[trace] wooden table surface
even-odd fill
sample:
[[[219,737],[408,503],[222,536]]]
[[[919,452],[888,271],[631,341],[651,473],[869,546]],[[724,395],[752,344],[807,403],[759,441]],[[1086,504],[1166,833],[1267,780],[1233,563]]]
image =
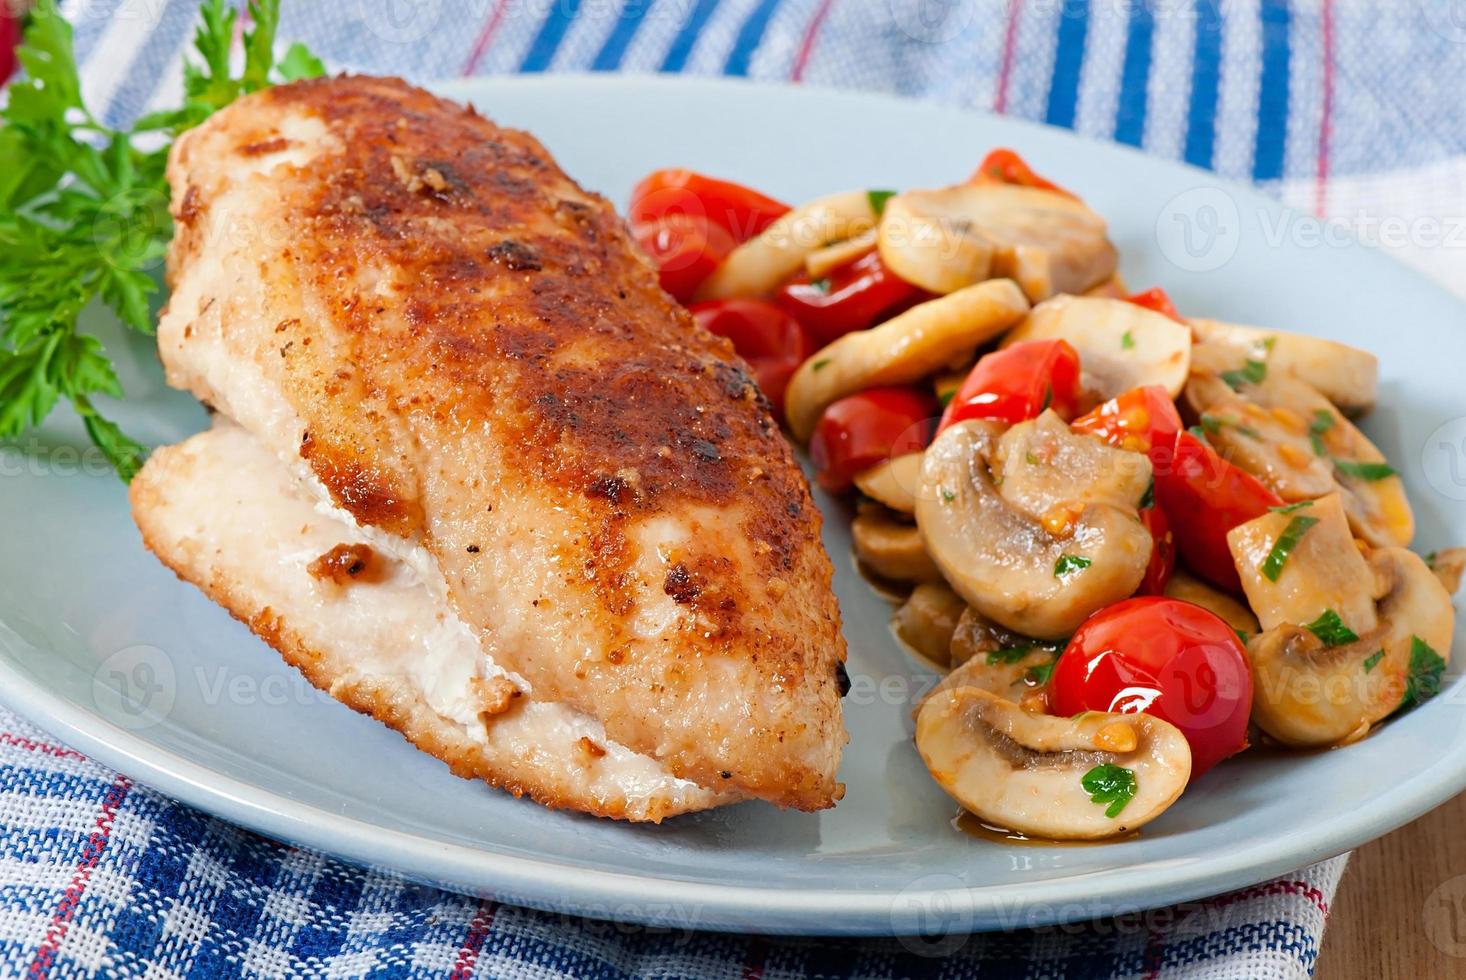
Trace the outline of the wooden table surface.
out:
[[[1464,793],[1413,823],[1357,850],[1351,858],[1334,901],[1316,973],[1316,980],[1451,980],[1466,977],[1466,797]]]

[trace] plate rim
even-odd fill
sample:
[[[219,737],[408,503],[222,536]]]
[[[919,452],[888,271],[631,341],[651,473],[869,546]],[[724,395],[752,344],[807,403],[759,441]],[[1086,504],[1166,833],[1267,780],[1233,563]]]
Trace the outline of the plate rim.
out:
[[[1041,881],[957,887],[867,891],[844,888],[781,889],[683,880],[675,877],[584,868],[571,862],[494,851],[492,840],[478,846],[446,842],[344,816],[211,769],[125,729],[35,681],[14,658],[16,643],[36,649],[0,622],[0,647],[12,655],[0,657],[0,703],[95,761],[194,808],[279,840],[435,885],[552,912],[580,914],[651,926],[815,936],[909,936],[929,928],[928,913],[940,908],[966,931],[1010,930],[1077,921],[1201,899],[1266,880],[1354,848],[1410,822],[1466,788],[1466,754],[1441,757],[1385,793],[1301,830],[1275,835],[1221,855],[1141,864]],[[572,89],[587,84],[631,90],[674,85],[712,93],[760,91],[767,98],[813,97],[889,105],[979,119],[996,119],[1191,172],[1238,196],[1238,201],[1276,213],[1284,206],[1252,189],[1204,170],[1063,129],[942,103],[890,94],[737,79],[634,73],[612,75],[568,72],[429,81],[422,86],[451,98],[481,101],[499,87]],[[1462,302],[1422,273],[1396,262],[1432,291]],[[1440,699],[1466,691],[1466,677],[1459,677]],[[694,907],[700,917],[691,924],[675,908]],[[644,902],[647,887],[655,887],[656,905]],[[1075,897],[1075,880],[1086,880],[1085,894]],[[1351,240],[1348,250],[1365,249]]]

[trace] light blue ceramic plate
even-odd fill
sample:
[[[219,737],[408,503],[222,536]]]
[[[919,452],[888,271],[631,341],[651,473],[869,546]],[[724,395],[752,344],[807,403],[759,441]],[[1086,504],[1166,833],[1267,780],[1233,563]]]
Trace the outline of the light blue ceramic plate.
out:
[[[845,710],[851,737],[841,775],[849,789],[838,809],[817,815],[782,813],[756,803],[640,828],[548,811],[457,779],[388,730],[314,692],[261,642],[148,556],[129,518],[122,485],[84,454],[79,426],[58,417],[37,440],[0,454],[0,505],[6,518],[0,584],[0,698],[62,739],[173,796],[268,834],[430,881],[537,907],[691,928],[858,934],[999,928],[1071,920],[1183,901],[1258,881],[1348,849],[1400,825],[1466,787],[1466,716],[1458,673],[1438,699],[1347,750],[1300,755],[1252,754],[1216,769],[1138,838],[1105,846],[1004,846],[954,831],[955,807],[928,778],[910,742],[910,698],[928,678],[888,635],[889,607],[852,571],[846,522],[828,499],[826,543],[835,560],[855,688]],[[887,98],[675,78],[550,77],[443,86],[502,122],[534,130],[576,178],[622,203],[640,174],[676,164],[735,178],[794,201],[845,188],[938,186],[964,177],[992,145],[1012,145],[1107,216],[1130,284],[1167,286],[1184,311],[1330,335],[1379,352],[1384,367],[1380,406],[1365,426],[1410,484],[1422,550],[1466,541],[1466,414],[1463,306],[1416,274],[1357,245],[1317,244],[1312,220],[1195,171],[1049,129]],[[189,397],[166,389],[146,338],[115,338],[131,400],[116,413],[130,431],[155,444],[174,441],[204,425],[204,413]]]

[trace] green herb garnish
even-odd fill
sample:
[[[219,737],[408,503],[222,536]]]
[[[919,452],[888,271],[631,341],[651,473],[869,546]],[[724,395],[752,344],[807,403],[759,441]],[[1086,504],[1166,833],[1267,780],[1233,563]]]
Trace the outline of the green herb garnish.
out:
[[[809,284],[815,290],[823,294],[828,294],[832,286],[831,280],[826,276],[821,278],[812,280]]]
[[[1371,482],[1383,480],[1396,475],[1397,471],[1386,463],[1380,463],[1362,462],[1350,460],[1334,459],[1333,464],[1338,471],[1344,475]]]
[[[104,126],[83,103],[70,26],[51,0],[44,0],[32,11],[17,56],[26,74],[9,86],[7,103],[0,113],[0,234],[0,438],[12,437],[42,422],[62,398],[69,400],[93,441],[124,481],[135,475],[147,450],[100,413],[93,396],[124,397],[120,381],[98,338],[78,332],[78,315],[98,297],[130,328],[149,335],[153,330],[149,298],[159,288],[154,277],[172,234],[165,174],[167,145],[144,149],[134,143],[142,135],[175,137],[240,96],[282,81],[323,73],[319,60],[297,44],[277,63],[272,54],[280,0],[251,0],[241,75],[230,74],[229,59],[237,12],[228,0],[206,0],[193,44],[204,64],[184,66],[184,104],[178,109],[148,114],[123,131]]]
[[[882,216],[887,201],[898,193],[896,190],[883,190],[867,190],[867,196],[868,202],[877,219]]]
[[[830,358],[822,358],[814,361],[811,366],[811,371],[818,371],[827,366],[830,362]]]
[[[1339,614],[1334,609],[1326,609],[1318,618],[1304,626],[1328,647],[1335,647],[1358,641],[1358,636],[1344,624]]]
[[[986,662],[989,666],[1004,664],[1009,665],[1016,664],[1029,655],[1035,649],[1032,645],[1006,648],[990,651],[986,655]]]
[[[1153,475],[1138,504],[1138,510],[1143,511],[1155,507],[1155,480]]]
[[[1057,665],[1057,659],[1046,663],[1030,667],[1024,674],[1024,681],[1035,686],[1042,686],[1048,683]]]
[[[1128,330],[1122,334],[1121,341],[1121,346],[1123,350],[1128,350],[1133,349],[1136,345],[1132,331]]]
[[[1203,413],[1200,418],[1202,429],[1209,435],[1216,434],[1224,426],[1230,426],[1240,433],[1254,439],[1261,439],[1260,433],[1256,430],[1243,424],[1233,416],[1219,416]]]
[[[1258,384],[1265,380],[1267,375],[1267,366],[1265,361],[1250,358],[1245,361],[1243,368],[1225,371],[1220,374],[1221,379],[1236,391],[1246,384]]]
[[[1328,409],[1317,409],[1314,413],[1309,430],[1311,445],[1316,455],[1323,456],[1328,455],[1322,436],[1333,428],[1336,423],[1334,415]]]
[[[1091,566],[1092,560],[1086,557],[1077,555],[1063,554],[1056,562],[1054,572],[1055,578],[1061,578],[1065,575]]]
[[[1304,500],[1289,504],[1269,508],[1270,511],[1281,514],[1291,514],[1301,509],[1312,506],[1313,500]]]
[[[1306,532],[1320,521],[1316,518],[1301,515],[1293,517],[1275,543],[1264,563],[1262,570],[1264,575],[1272,582],[1277,582],[1290,555]]]
[[[1025,460],[1028,465],[1039,465],[1039,459],[1037,455],[1030,451],[1025,453]]]
[[[1439,693],[1446,662],[1427,643],[1417,636],[1412,636],[1410,657],[1406,680],[1406,690],[1400,708],[1418,705]]]
[[[1040,410],[1040,414],[1048,410],[1052,404],[1054,393],[1052,384],[1046,385],[1045,394]]]
[[[1105,763],[1094,767],[1081,778],[1081,786],[1090,796],[1091,802],[1102,805],[1109,804],[1104,814],[1111,819],[1116,818],[1136,794],[1138,789],[1136,776],[1133,771],[1113,764]]]
[[[1385,651],[1380,649],[1365,659],[1362,664],[1364,673],[1370,673],[1378,664],[1384,656]]]
[[[942,488],[940,492],[943,500],[946,502],[952,502],[956,496],[954,492],[946,488]]]

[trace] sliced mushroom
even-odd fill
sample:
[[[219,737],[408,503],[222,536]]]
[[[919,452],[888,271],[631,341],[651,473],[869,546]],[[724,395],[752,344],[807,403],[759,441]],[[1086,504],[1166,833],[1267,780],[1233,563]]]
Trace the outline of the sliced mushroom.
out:
[[[1014,278],[1034,303],[1060,292],[1080,293],[1110,278],[1117,265],[1117,253],[1106,237],[1105,220],[1076,199],[1046,190],[995,183],[961,185],[939,190],[909,191],[887,200],[879,226],[879,247],[883,263],[902,278],[931,292],[948,293],[990,278]]]
[[[735,248],[700,286],[695,296],[697,301],[738,297],[753,297],[766,295],[803,269],[807,257],[831,245],[857,236],[876,226],[877,216],[867,191],[851,191],[819,198],[784,214],[758,235]]]
[[[1148,562],[1153,541],[1137,517],[1137,505],[1150,479],[1149,461],[1141,454],[1114,449],[1091,437],[1075,434],[1051,411],[1037,419],[1014,426],[1005,433],[1001,425],[975,419],[944,429],[925,454],[914,516],[931,557],[953,589],[987,618],[1018,633],[1039,637],[1067,637],[1091,612],[1134,593]],[[1007,480],[1001,489],[994,482],[993,467],[1015,453],[1026,464],[1045,470],[1057,491],[1044,490],[1036,477],[1015,487],[1027,503],[1009,498]],[[1133,494],[1128,505],[1115,504],[1110,477],[1117,473],[1131,474]],[[1096,487],[1107,487],[1098,500],[1087,496]],[[1039,462],[1027,463],[1030,451]]]
[[[949,648],[949,661],[953,667],[957,667],[978,656],[982,656],[1002,650],[1015,649],[1034,645],[1034,641],[997,625],[968,605],[958,620]]]
[[[1005,337],[1002,345],[1037,339],[1062,339],[1070,343],[1079,354],[1086,384],[1104,401],[1144,385],[1162,385],[1173,398],[1181,392],[1189,373],[1192,343],[1190,329],[1164,315],[1123,300],[1078,296],[1059,296],[1035,306],[1022,323]]]
[[[1234,361],[1228,368],[1243,368],[1247,359],[1256,359],[1263,350],[1270,369],[1291,374],[1313,386],[1344,412],[1355,415],[1368,411],[1375,404],[1378,381],[1378,360],[1373,354],[1336,341],[1295,333],[1234,324],[1203,318],[1188,318],[1197,340],[1230,348]]]
[[[1427,558],[1427,563],[1449,593],[1453,595],[1459,590],[1464,572],[1466,572],[1466,548],[1456,547],[1433,552]]]
[[[1084,291],[1082,295],[1097,297],[1117,299],[1123,299],[1131,293],[1121,276],[1117,272],[1114,276]]]
[[[973,350],[1007,330],[1027,312],[1028,304],[1020,290],[1009,280],[992,280],[916,306],[873,328],[846,334],[804,362],[790,381],[785,398],[785,412],[791,432],[801,441],[807,441],[824,409],[839,398],[876,386],[910,383],[971,356]]]
[[[839,267],[855,261],[876,248],[877,240],[877,232],[873,227],[856,236],[827,246],[808,255],[804,261],[804,270],[807,275],[816,279],[824,276]]]
[[[1215,614],[1235,630],[1248,638],[1259,631],[1260,623],[1247,605],[1192,576],[1183,569],[1174,570],[1165,588],[1165,595],[1200,606]]]
[[[1362,635],[1376,628],[1375,600],[1381,593],[1365,559],[1356,546],[1338,494],[1330,494],[1311,502],[1305,502],[1286,512],[1270,512],[1233,528],[1226,537],[1246,595],[1264,631],[1286,624],[1307,624],[1331,610],[1352,630]]]
[[[1174,726],[1151,715],[1090,712],[1074,718],[1060,718],[1027,712],[1015,704],[977,687],[958,687],[929,698],[921,708],[916,723],[916,746],[935,781],[955,800],[985,822],[1028,835],[1053,839],[1096,839],[1128,833],[1158,817],[1180,796],[1190,778],[1191,754],[1184,736]],[[1100,803],[1084,784],[1085,777],[1103,765],[1128,774],[1135,793],[1121,807],[1102,797]]]
[[[1440,664],[1449,661],[1455,614],[1449,594],[1422,559],[1402,547],[1376,550],[1370,561],[1373,577],[1387,583],[1387,590],[1377,606],[1377,626],[1352,641],[1333,646],[1304,626],[1288,623],[1260,634],[1247,643],[1254,676],[1253,720],[1276,741],[1295,746],[1323,746],[1352,743],[1426,687],[1438,682]]]
[[[914,452],[894,457],[858,474],[854,478],[855,485],[862,493],[895,511],[909,515],[914,512],[916,494],[920,476],[922,453]]]
[[[1187,387],[1187,402],[1198,415],[1210,441],[1231,461],[1249,471],[1289,502],[1313,498],[1339,490],[1354,534],[1375,546],[1407,546],[1414,535],[1414,517],[1402,483],[1375,445],[1316,388],[1286,373],[1269,369],[1254,382],[1233,375],[1231,384],[1209,374],[1195,374]]]
[[[958,687],[976,687],[1018,704],[1026,710],[1043,712],[1045,706],[1044,693],[1048,676],[1061,651],[1053,645],[1040,645],[1027,641],[996,649],[971,657],[953,669],[929,694],[928,698]]]
[[[966,605],[945,583],[924,583],[918,585],[894,615],[892,623],[896,635],[920,655],[942,666],[946,666],[952,637]]]
[[[878,507],[863,507],[852,522],[851,529],[854,550],[857,558],[869,572],[884,580],[901,583],[942,582],[942,575],[929,556],[919,531],[914,525],[897,520],[890,512]]]

